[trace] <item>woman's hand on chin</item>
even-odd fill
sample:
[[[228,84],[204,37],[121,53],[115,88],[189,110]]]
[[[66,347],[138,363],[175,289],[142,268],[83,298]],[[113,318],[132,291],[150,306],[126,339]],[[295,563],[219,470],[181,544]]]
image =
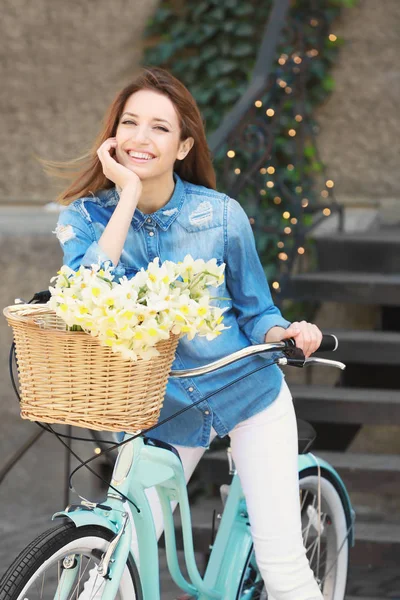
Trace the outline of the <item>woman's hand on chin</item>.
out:
[[[142,188],[142,183],[138,175],[129,169],[118,163],[116,159],[112,156],[110,152],[117,147],[117,143],[116,138],[107,138],[96,152],[102,165],[103,172],[107,179],[111,180],[122,190],[128,186],[137,192],[137,197],[141,196]]]

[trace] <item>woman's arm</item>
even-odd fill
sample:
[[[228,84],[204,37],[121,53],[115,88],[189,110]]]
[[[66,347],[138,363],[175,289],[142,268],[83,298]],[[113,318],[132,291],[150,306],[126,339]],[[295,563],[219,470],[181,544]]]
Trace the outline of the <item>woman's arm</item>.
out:
[[[116,266],[120,258],[133,216],[138,203],[137,184],[129,184],[121,191],[119,200],[113,213],[98,242],[99,245],[103,252],[108,255]]]
[[[236,313],[239,326],[254,345],[264,343],[267,332],[276,326],[285,330],[290,326],[290,322],[283,318],[278,308],[274,305],[267,280],[256,249],[254,237],[247,215],[239,203],[231,198],[226,198],[227,206],[227,216],[226,227],[227,231],[226,254],[226,284],[231,295],[234,309]]]
[[[122,189],[118,203],[98,243],[101,249],[117,264],[120,258],[131,222],[142,192],[142,184],[139,178],[136,174],[117,162],[110,154],[117,145],[115,138],[108,138],[100,147],[97,152],[99,158],[102,164],[104,174],[108,179],[112,181]]]
[[[278,308],[274,305],[267,280],[256,249],[254,237],[247,215],[239,203],[231,198],[227,198],[227,233],[226,268],[227,274],[226,283],[232,297],[233,305],[237,315],[239,325],[253,344],[279,341],[290,338],[294,338],[297,346],[303,350],[306,357],[316,351],[322,341],[322,333],[316,325],[304,321],[291,323],[283,318]]]

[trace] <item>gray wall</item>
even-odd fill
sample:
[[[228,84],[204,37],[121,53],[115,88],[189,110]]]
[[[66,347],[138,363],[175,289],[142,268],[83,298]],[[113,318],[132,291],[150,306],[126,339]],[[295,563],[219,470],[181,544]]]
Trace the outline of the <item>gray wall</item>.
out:
[[[1,50],[0,71],[2,84],[0,88],[0,203],[11,203],[15,200],[44,203],[53,200],[55,189],[34,157],[58,160],[72,159],[83,153],[91,144],[98,131],[100,121],[106,108],[119,88],[129,82],[137,67],[141,52],[141,37],[145,22],[155,9],[158,0],[72,0],[65,2],[58,0],[36,0],[32,3],[21,0],[3,0],[0,27]]]
[[[399,114],[400,80],[399,58],[400,46],[400,2],[396,0],[359,0],[357,7],[344,10],[342,20],[332,27],[332,32],[343,37],[345,42],[333,72],[336,88],[326,103],[317,113],[321,128],[318,143],[329,174],[336,182],[335,190],[339,201],[356,204],[369,204],[389,199],[400,201],[400,181],[398,175],[400,148],[400,123]]]

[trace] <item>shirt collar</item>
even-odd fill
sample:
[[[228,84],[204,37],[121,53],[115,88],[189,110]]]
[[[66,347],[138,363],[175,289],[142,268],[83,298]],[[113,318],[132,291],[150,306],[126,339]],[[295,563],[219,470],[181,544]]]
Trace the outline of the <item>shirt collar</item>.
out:
[[[154,213],[146,214],[137,208],[135,210],[132,220],[132,226],[135,231],[139,230],[147,219],[150,218],[158,224],[162,230],[166,231],[177,217],[181,211],[185,197],[185,187],[183,181],[176,172],[173,172],[173,176],[175,183],[175,187],[172,195],[169,201],[161,208]],[[119,197],[119,193],[116,187],[110,188],[110,199],[112,204],[117,204]]]

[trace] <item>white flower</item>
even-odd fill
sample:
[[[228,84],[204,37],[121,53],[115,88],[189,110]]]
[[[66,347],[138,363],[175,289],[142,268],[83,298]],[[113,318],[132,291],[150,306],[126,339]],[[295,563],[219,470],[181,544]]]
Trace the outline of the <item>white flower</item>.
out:
[[[127,360],[148,360],[159,354],[156,345],[159,341],[168,339],[171,332],[180,336],[187,335],[190,340],[199,335],[211,340],[227,328],[222,324],[224,311],[229,309],[210,305],[210,288],[219,286],[223,281],[225,264],[218,266],[215,258],[206,262],[202,259],[195,260],[187,254],[182,262],[165,261],[161,266],[158,256],[149,264],[146,270],[142,268],[132,279],[122,278],[115,282],[111,263],[102,267],[94,264],[89,267],[82,266],[75,272],[66,265],[62,266],[57,275],[50,280],[56,284],[49,287],[51,297],[48,304],[65,322],[70,329],[77,326],[99,339],[100,343],[107,346]]]

